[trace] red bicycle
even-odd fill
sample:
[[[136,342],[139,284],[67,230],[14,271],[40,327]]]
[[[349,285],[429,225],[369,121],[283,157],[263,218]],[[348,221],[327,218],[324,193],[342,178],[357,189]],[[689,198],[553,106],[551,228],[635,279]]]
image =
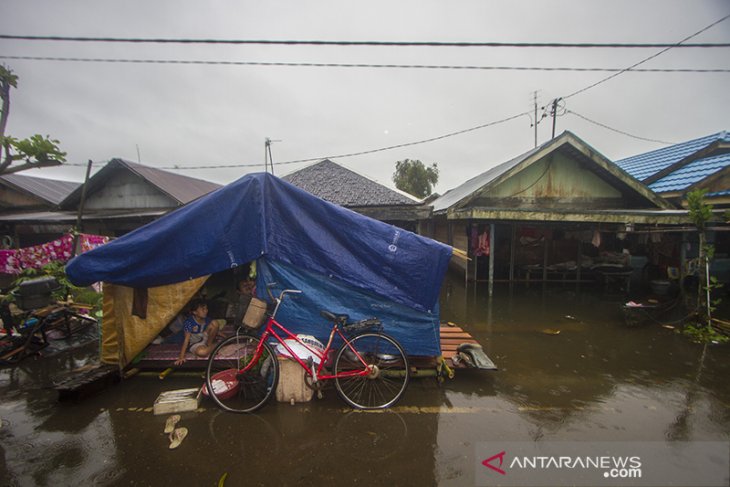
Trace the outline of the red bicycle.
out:
[[[338,393],[345,402],[356,409],[381,409],[390,407],[401,398],[409,382],[409,366],[407,357],[401,345],[393,338],[381,332],[382,325],[376,318],[350,323],[347,315],[321,311],[322,316],[333,323],[326,346],[318,346],[306,337],[293,334],[275,319],[286,294],[300,294],[300,290],[283,290],[278,298],[274,298],[275,306],[259,338],[248,330],[240,329],[232,336],[220,343],[210,355],[206,373],[206,391],[213,391],[207,394],[224,410],[239,413],[252,412],[262,407],[276,391],[279,375],[279,362],[270,342],[278,342],[277,348],[296,361],[304,370],[307,384],[320,394],[323,381],[334,380]],[[336,338],[343,343],[335,353],[331,353]]]

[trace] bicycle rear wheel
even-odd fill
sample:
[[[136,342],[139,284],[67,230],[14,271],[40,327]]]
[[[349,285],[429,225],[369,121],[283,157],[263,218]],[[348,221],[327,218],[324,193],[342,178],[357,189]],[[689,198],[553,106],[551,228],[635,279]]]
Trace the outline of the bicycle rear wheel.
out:
[[[209,357],[206,375],[206,389],[209,395],[219,407],[227,411],[238,413],[252,412],[263,406],[273,394],[278,383],[279,367],[276,355],[268,344],[264,342],[262,354],[250,369],[243,373],[238,372],[246,367],[254,360],[256,350],[261,340],[257,337],[246,335],[237,335],[228,338],[219,344]]]
[[[399,343],[394,339],[382,333],[365,333],[355,337],[338,350],[335,361],[335,376],[336,388],[343,400],[353,407],[359,409],[382,409],[392,406],[401,398],[409,382],[409,369],[407,357]],[[355,375],[342,377],[343,374],[363,371],[368,368],[368,375]]]

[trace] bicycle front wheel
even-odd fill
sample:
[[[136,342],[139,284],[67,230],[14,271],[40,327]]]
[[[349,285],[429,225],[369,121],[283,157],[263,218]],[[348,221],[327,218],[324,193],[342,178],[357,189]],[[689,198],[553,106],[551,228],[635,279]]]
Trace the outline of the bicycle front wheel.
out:
[[[341,347],[337,353],[335,361],[335,382],[337,391],[345,402],[356,409],[382,409],[392,406],[401,398],[409,382],[409,367],[406,355],[399,343],[394,339],[382,333],[366,333],[357,336]]]
[[[256,351],[261,341],[258,337],[246,335],[237,335],[228,338],[219,344],[211,354],[208,363],[206,374],[206,390],[215,403],[224,410],[237,413],[246,413],[255,411],[264,405],[274,393],[278,382],[279,367],[276,355],[268,344],[264,342],[261,355],[246,372],[240,372],[256,359]]]

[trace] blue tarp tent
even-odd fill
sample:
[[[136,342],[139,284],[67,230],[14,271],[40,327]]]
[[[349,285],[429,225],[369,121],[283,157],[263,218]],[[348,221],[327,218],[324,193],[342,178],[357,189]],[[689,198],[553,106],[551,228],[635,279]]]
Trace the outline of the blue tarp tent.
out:
[[[376,316],[383,321],[386,331],[396,337],[411,355],[435,356],[440,354],[438,300],[440,287],[452,252],[450,247],[326,202],[270,174],[259,173],[248,175],[108,244],[76,257],[67,266],[67,275],[75,285],[87,285],[99,281],[136,288],[147,288],[177,283],[244,265],[256,259],[258,266],[258,295],[264,299],[266,284],[276,281],[278,289],[291,288],[304,290],[303,294],[286,302],[279,314],[280,321],[295,332],[306,332],[325,339],[329,326],[318,314],[322,309],[349,314],[353,320]]]

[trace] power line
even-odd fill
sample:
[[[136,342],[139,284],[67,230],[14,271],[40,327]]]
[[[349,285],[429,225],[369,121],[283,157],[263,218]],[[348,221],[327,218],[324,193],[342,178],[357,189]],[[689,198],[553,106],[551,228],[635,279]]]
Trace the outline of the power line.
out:
[[[215,60],[149,59],[102,58],[27,56],[0,55],[0,59],[17,60],[69,62],[104,63],[137,64],[203,65],[240,66],[293,67],[341,68],[413,69],[448,70],[524,71],[537,71],[586,72],[613,72],[617,75],[627,71],[627,68],[573,67],[510,66],[449,65],[392,64],[354,63],[328,63],[294,62],[231,61]],[[730,68],[647,68],[643,69],[632,69],[631,72],[652,73],[730,73]]]
[[[484,128],[501,124],[530,114],[528,112],[524,112],[498,120],[490,122],[469,128],[426,139],[363,151],[336,155],[332,155],[272,163],[274,165],[287,165],[300,163],[320,161],[326,159],[333,159],[358,156],[376,153],[395,149],[423,144],[440,140],[478,130]],[[224,169],[231,168],[254,167],[259,167],[263,165],[260,163],[242,163],[219,165],[191,166],[180,166],[178,165],[157,167],[157,169],[176,170]],[[65,163],[66,166],[85,166],[86,164]]]
[[[679,41],[679,42],[672,46],[667,47],[656,53],[622,70],[588,86],[563,97],[561,98],[566,99],[572,97],[595,87],[620,75],[630,70],[635,71],[639,71],[632,69],[655,58],[669,50],[678,47],[688,40],[697,36],[729,18],[730,18],[730,14],[712,23],[691,35]]]
[[[619,130],[604,124],[590,119],[582,115],[571,110],[566,110],[566,114],[571,114],[576,116],[588,122],[620,134],[633,138],[644,141],[660,143],[666,145],[675,145],[677,142],[669,142],[656,139],[652,139],[638,136]]]
[[[675,47],[690,48],[725,48],[730,47],[730,43],[696,43],[679,46],[675,44],[657,43],[576,43],[542,42],[454,42],[428,41],[352,41],[336,40],[332,41],[318,40],[276,40],[212,39],[168,38],[128,38],[106,37],[14,35],[1,34],[0,39],[36,41],[67,42],[141,43],[184,44],[219,44],[242,45],[300,45],[323,46],[359,46],[382,47],[453,47],[466,48],[481,47],[500,48],[504,47],[517,48],[671,48]]]
[[[276,166],[319,161],[326,159],[335,159],[365,155],[406,147],[414,146],[444,139],[474,131],[484,128],[505,123],[529,114],[529,112],[523,112],[495,121],[490,122],[469,128],[426,139],[384,147],[363,151],[343,154],[322,156],[309,158],[272,163]],[[220,169],[250,167],[260,167],[263,165],[260,163],[241,163],[222,165],[188,166],[178,166],[180,165],[158,167],[158,169],[181,170]]]

